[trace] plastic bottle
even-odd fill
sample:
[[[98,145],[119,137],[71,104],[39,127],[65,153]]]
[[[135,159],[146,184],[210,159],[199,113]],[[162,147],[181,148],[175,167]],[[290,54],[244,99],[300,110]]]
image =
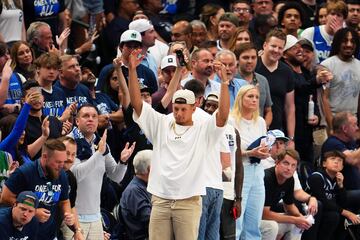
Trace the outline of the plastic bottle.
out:
[[[314,115],[314,107],[313,96],[311,95],[309,96],[308,109],[308,119],[312,119]]]

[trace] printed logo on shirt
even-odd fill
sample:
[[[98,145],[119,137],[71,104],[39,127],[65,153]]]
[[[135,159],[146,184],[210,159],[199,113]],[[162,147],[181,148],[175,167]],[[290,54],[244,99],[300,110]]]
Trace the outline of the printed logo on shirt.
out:
[[[50,101],[44,102],[43,110],[43,114],[46,116],[51,116],[60,117],[64,111],[65,110],[64,101],[60,100],[58,101]]]
[[[87,99],[87,97],[81,96],[71,96],[73,97],[68,97],[66,98],[67,104],[68,105],[72,104],[70,103],[78,102],[78,107],[88,102]]]
[[[50,182],[47,182],[46,185],[36,185],[35,188],[35,193],[39,199],[39,202],[47,206],[52,206],[56,204],[59,201],[61,192],[61,184],[58,184],[54,185]]]
[[[320,61],[324,60],[329,57],[330,52],[329,50],[317,50],[317,54]]]
[[[34,7],[35,15],[41,17],[53,16],[54,15],[58,13],[60,9],[60,4],[58,0],[35,0],[34,3]]]
[[[30,238],[27,236],[19,238],[15,237],[10,237],[9,240],[27,240]]]

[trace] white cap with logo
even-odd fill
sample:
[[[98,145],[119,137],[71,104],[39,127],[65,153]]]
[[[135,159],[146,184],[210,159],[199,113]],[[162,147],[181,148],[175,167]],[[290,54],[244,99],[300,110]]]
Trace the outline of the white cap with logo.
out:
[[[172,55],[167,55],[169,56],[166,56],[162,59],[161,64],[161,69],[163,69],[167,67],[172,66],[177,67],[177,65],[176,56]]]
[[[138,31],[132,30],[125,30],[127,31],[123,32],[120,38],[120,43],[128,42],[133,41],[142,43],[140,42],[142,42],[142,38],[140,33]]]

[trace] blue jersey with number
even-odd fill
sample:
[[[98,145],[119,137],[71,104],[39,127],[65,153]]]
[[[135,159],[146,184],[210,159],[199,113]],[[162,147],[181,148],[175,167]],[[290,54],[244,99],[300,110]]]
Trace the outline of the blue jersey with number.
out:
[[[331,43],[330,46],[321,34],[319,26],[315,26],[314,29],[314,33],[313,42],[315,46],[316,52],[317,50],[317,54],[320,64],[323,60],[327,59],[330,53],[331,47]]]

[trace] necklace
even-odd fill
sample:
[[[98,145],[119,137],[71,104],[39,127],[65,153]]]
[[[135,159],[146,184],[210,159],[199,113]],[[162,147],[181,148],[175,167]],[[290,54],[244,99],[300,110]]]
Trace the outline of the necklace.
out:
[[[192,127],[190,126],[182,133],[177,133],[176,130],[175,125],[176,125],[174,121],[172,124],[172,128],[174,132],[177,137],[174,138],[177,139],[182,137],[180,136],[182,136]]]

